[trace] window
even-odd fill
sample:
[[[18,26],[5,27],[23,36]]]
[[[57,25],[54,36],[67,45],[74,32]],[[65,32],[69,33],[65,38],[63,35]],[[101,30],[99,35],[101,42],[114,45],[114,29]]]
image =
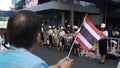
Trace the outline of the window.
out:
[[[85,6],[90,7],[96,7],[96,4],[94,3],[84,1],[78,0],[74,0],[74,4],[77,5]]]

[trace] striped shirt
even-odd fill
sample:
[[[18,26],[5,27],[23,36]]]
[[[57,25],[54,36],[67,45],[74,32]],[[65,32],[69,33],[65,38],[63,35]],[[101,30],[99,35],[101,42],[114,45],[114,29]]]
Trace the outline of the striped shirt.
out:
[[[44,61],[40,58],[31,53],[25,49],[23,48],[21,48],[17,49],[17,48],[13,50],[9,50],[3,51],[0,55],[0,68],[48,68],[48,66],[45,61]]]

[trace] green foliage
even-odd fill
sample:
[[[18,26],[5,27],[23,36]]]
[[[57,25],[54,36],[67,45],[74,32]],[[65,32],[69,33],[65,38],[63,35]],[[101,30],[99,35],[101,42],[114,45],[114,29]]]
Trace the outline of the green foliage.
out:
[[[9,17],[0,17],[0,21],[7,21]]]

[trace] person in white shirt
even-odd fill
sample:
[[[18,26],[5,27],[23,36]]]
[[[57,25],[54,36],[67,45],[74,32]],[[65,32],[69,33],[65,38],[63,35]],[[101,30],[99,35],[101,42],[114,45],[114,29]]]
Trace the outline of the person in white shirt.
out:
[[[58,50],[59,50],[63,51],[64,49],[64,40],[65,32],[63,27],[61,27],[59,33],[58,32],[59,36],[59,46]]]
[[[62,59],[55,64],[50,66],[48,66],[48,64],[43,60],[39,57],[35,55],[32,53],[31,53],[34,49],[35,47],[39,45],[40,41],[41,35],[39,30],[41,26],[40,27],[41,23],[40,20],[39,15],[38,15],[35,13],[31,11],[27,10],[23,10],[19,11],[15,13],[11,16],[10,17],[8,21],[7,30],[8,43],[13,46],[10,46],[14,49],[3,51],[4,52],[0,54],[0,68],[71,68],[73,63],[73,59],[71,59],[68,57]]]
[[[60,38],[61,36],[62,38],[65,34],[64,28],[62,26],[59,33]]]
[[[0,27],[0,52],[4,51],[2,50],[6,50],[11,46],[8,44],[8,40],[6,34],[7,25],[4,25]]]
[[[51,26],[47,27],[49,28],[48,31],[48,39],[49,43],[48,41],[48,47],[51,48],[53,44],[52,43],[52,37],[53,31]]]
[[[108,33],[106,29],[106,26],[103,22],[100,27],[103,34],[102,38],[99,40],[99,49],[100,57],[100,61],[98,63],[104,64],[105,62],[106,57],[105,59],[107,52],[107,43]]]

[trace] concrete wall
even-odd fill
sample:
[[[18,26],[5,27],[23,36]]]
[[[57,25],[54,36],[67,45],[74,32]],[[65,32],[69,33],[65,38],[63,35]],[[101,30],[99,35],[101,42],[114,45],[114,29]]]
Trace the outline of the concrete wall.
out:
[[[75,11],[82,12],[94,13],[99,14],[100,13],[100,9],[98,8],[96,8],[92,7],[94,8],[90,7],[86,7],[78,5],[75,5]]]

